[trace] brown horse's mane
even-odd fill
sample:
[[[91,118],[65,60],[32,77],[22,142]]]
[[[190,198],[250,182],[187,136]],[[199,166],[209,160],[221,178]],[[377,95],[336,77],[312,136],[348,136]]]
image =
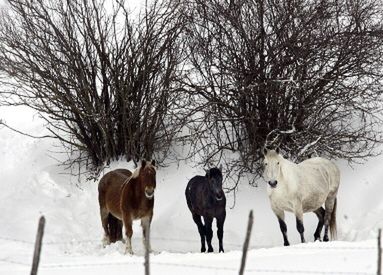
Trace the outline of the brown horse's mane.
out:
[[[148,161],[144,167],[141,166],[135,169],[131,175],[132,176],[127,176],[124,174],[119,172],[115,172],[122,177],[126,177],[126,178],[121,187],[121,188],[130,182],[134,179],[136,179],[139,177],[141,169],[147,170],[145,169],[151,169],[152,171],[156,171],[156,167],[150,163]]]
[[[155,165],[154,167],[151,163],[147,162],[145,166],[143,168],[142,166],[134,170],[132,174],[131,178],[137,178],[139,176],[141,169],[147,170],[148,169],[153,170],[151,171],[155,171],[156,170]]]
[[[156,171],[156,167],[150,163],[148,161],[144,167],[141,166],[136,168],[130,176],[128,176],[125,174],[118,171],[114,171],[114,173],[118,175],[122,178],[126,178],[120,187],[120,192],[133,180],[138,179],[141,169],[151,169],[152,171]]]
[[[137,168],[133,171],[133,172],[131,176],[131,178],[138,178],[140,171],[142,168],[143,167],[139,167]]]

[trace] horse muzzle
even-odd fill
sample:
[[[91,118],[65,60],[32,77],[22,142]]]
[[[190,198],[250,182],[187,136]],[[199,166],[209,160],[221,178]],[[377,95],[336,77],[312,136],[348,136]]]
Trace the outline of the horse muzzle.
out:
[[[220,196],[216,196],[216,200],[219,201],[221,201],[223,198],[223,196],[218,197]]]
[[[145,195],[147,199],[153,199],[154,195],[154,189],[145,189]]]
[[[223,200],[224,196],[223,192],[222,191],[215,194],[215,198],[218,202],[219,201]]]
[[[268,181],[268,183],[271,188],[275,188],[277,185],[277,180],[272,180],[274,181]]]

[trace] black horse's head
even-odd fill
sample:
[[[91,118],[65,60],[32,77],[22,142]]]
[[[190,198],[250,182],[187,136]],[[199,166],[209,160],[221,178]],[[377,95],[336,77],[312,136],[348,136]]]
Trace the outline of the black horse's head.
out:
[[[221,201],[224,197],[224,193],[222,187],[222,183],[223,177],[220,169],[216,168],[210,168],[206,173],[206,177],[208,180],[209,189],[213,196],[217,201]]]

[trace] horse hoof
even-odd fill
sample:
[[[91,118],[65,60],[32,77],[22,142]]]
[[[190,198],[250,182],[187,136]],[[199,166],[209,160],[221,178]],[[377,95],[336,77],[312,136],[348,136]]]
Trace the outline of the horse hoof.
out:
[[[324,242],[328,242],[329,240],[328,236],[324,236],[323,239]]]
[[[126,256],[127,254],[132,255],[134,254],[132,249],[126,249],[125,252]]]
[[[201,253],[202,253],[206,252],[206,248],[204,247],[201,248]]]
[[[211,247],[209,248],[208,249],[208,253],[214,252],[213,248]]]
[[[289,242],[285,242],[287,243],[284,243],[284,246],[290,246]]]
[[[103,247],[105,248],[108,244],[109,246],[111,242],[110,241],[109,237],[104,237],[102,241]]]
[[[224,253],[224,249],[222,248],[220,248],[219,251],[220,254],[221,252]]]

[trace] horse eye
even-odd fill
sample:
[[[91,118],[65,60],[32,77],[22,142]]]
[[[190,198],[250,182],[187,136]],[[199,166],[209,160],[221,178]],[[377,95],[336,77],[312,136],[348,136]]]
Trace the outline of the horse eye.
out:
[[[277,162],[277,165],[279,165],[279,162]]]

